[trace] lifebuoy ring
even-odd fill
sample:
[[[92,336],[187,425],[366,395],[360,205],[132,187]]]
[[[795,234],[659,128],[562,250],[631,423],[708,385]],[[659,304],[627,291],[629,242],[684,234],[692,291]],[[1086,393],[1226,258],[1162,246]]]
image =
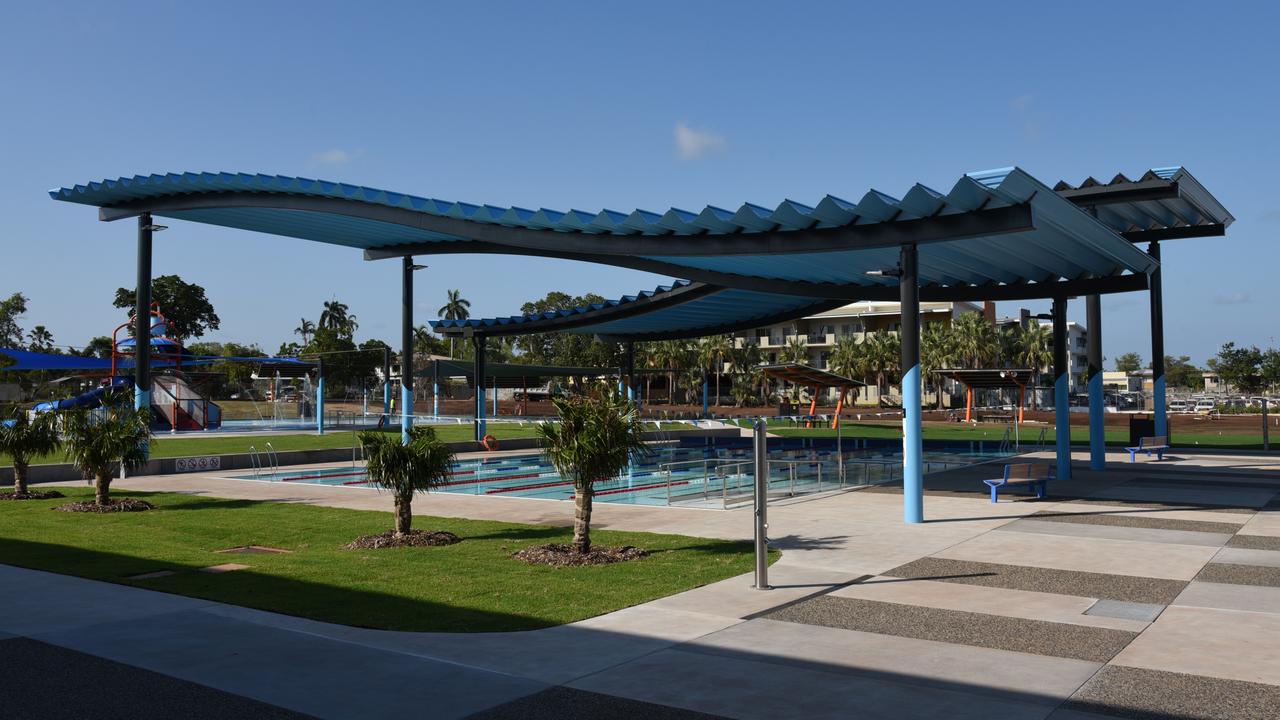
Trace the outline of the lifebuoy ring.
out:
[[[492,435],[487,433],[482,440],[482,444],[487,451],[495,451],[499,449],[499,441]]]

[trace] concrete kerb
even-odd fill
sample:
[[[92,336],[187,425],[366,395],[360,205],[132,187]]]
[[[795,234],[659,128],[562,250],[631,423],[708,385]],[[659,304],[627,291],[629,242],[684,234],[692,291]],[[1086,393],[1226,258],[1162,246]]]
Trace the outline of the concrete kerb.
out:
[[[209,460],[205,467],[198,469],[179,470],[178,462],[189,458],[166,458],[150,460],[144,467],[128,473],[133,476],[180,474],[192,472],[252,470],[254,466],[253,456],[249,452],[200,456]],[[353,448],[282,451],[276,454],[278,466],[312,465],[352,461]],[[70,464],[32,465],[28,471],[28,481],[32,484],[79,481],[84,479],[82,473]],[[691,437],[739,437],[736,429],[697,429],[647,432],[644,438],[652,443]],[[500,441],[502,451],[531,450],[540,447],[537,438],[514,438]],[[485,452],[481,443],[473,441],[448,443],[454,451],[460,454]],[[13,467],[0,467],[0,487],[13,485]]]

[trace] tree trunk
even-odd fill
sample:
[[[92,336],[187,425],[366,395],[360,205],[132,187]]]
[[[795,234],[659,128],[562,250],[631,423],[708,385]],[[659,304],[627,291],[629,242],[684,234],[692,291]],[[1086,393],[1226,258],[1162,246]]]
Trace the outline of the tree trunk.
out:
[[[109,492],[112,479],[110,472],[97,474],[95,481],[95,503],[100,506],[104,506],[110,504]]]
[[[28,463],[24,461],[20,461],[15,458],[13,462],[14,493],[18,495],[24,494],[28,492],[27,475]]]
[[[573,548],[574,552],[584,554],[589,552],[591,548],[590,529],[594,490],[590,485],[584,485],[576,488]]]
[[[402,536],[410,532],[412,521],[412,508],[411,503],[412,499],[411,496],[407,498],[399,497],[395,498],[395,536]]]

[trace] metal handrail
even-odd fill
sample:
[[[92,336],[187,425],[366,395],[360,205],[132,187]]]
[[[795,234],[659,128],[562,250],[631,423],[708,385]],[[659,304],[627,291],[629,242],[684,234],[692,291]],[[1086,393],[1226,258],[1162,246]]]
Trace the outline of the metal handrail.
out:
[[[278,460],[278,456],[271,442],[266,442],[265,448],[268,459],[271,463],[271,472],[273,476],[278,472],[279,463]]]
[[[249,449],[250,460],[254,471],[254,478],[257,479],[261,468],[261,462],[256,447],[252,444]]]

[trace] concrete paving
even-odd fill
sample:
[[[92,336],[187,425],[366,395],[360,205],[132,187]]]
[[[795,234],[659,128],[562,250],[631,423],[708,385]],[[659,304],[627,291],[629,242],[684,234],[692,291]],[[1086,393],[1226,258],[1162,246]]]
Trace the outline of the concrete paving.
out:
[[[0,565],[0,637],[28,638],[293,712],[329,718],[431,717],[568,717],[596,715],[621,717],[846,718],[1011,718],[1079,720],[1189,708],[1211,718],[1232,710],[1210,694],[1230,691],[1247,700],[1238,717],[1266,717],[1280,673],[1280,588],[1204,581],[1205,567],[1271,570],[1280,547],[1280,511],[1255,509],[1280,488],[1280,473],[1265,458],[1185,455],[1135,468],[1112,452],[1110,470],[1096,474],[1077,464],[1077,477],[1047,501],[990,504],[979,481],[989,467],[930,475],[925,524],[904,526],[900,493],[857,491],[775,506],[770,511],[770,538],[785,554],[769,571],[773,591],[751,590],[751,576],[742,576],[574,624],[524,633],[460,634],[400,633],[348,627]],[[932,638],[904,637],[886,626],[875,632],[767,619],[766,615],[795,602],[820,607],[824,599],[877,606],[887,618],[966,617],[995,633],[1021,627],[1069,642],[1096,631],[1134,638],[1107,663],[980,646],[988,640],[934,628]],[[392,506],[389,494],[365,489],[229,480],[207,475],[129,478],[114,487],[386,511]],[[751,537],[751,509],[723,511],[596,504],[595,526],[739,540]],[[432,494],[414,504],[418,514],[566,525],[572,521],[570,504],[548,500]],[[1074,523],[1028,515],[1071,515]]]

